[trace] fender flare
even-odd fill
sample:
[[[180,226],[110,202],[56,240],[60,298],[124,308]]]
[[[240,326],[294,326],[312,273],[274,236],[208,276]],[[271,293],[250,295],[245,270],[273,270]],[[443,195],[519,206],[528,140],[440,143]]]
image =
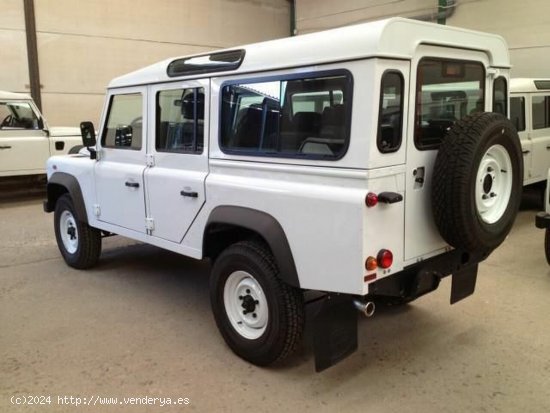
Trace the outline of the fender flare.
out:
[[[257,233],[266,241],[272,252],[279,268],[281,280],[294,287],[300,288],[300,284],[295,264],[290,246],[284,230],[278,221],[272,216],[264,212],[245,207],[235,206],[219,206],[214,208],[211,212],[205,227],[205,236],[203,239],[203,252],[205,248],[206,237],[210,227],[215,224],[225,224],[244,228]]]
[[[72,200],[75,210],[78,219],[83,222],[88,223],[88,218],[86,208],[78,180],[74,176],[61,172],[54,172],[48,180],[47,189],[47,200],[44,204],[44,208],[45,212],[53,212],[58,198],[65,192],[63,191],[59,191],[59,187],[65,188]]]

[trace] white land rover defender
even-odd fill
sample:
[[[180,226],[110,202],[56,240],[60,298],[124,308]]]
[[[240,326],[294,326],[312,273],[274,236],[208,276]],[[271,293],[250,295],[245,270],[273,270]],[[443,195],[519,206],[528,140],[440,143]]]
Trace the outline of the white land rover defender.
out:
[[[30,95],[0,91],[0,180],[4,181],[8,177],[12,180],[16,177],[22,178],[31,176],[42,175],[42,180],[46,172],[45,167],[47,159],[53,155],[60,155],[70,153],[76,153],[82,148],[81,135],[78,127],[49,127]]]
[[[505,41],[499,36],[397,18],[165,61],[113,80],[109,86],[96,144],[93,124],[82,122],[83,141],[92,154],[88,157],[52,157],[48,162],[48,195],[44,211],[54,213],[55,233],[61,254],[70,266],[87,269],[99,260],[102,236],[118,234],[192,257],[212,259],[211,304],[218,327],[231,350],[256,365],[267,365],[288,355],[299,341],[305,324],[305,307],[310,305],[317,371],[329,367],[357,349],[357,310],[371,315],[374,297],[406,302],[436,289],[442,277],[452,274],[451,304],[474,292],[478,265],[508,236],[518,210],[523,173],[522,152],[516,129],[507,117],[510,58]]]
[[[536,215],[535,223],[537,228],[545,229],[545,233],[544,246],[547,262],[550,266],[550,167],[547,174],[547,181],[546,188],[544,196],[544,203],[545,211],[541,212]]]

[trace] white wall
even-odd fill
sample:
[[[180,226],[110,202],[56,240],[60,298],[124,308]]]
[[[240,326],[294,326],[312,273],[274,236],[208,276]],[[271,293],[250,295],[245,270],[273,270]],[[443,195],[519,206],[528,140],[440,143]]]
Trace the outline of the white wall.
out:
[[[166,58],[258,41],[288,36],[290,29],[288,0],[45,0],[34,0],[43,111],[51,125],[75,125],[84,119],[98,122],[106,85],[112,78]],[[0,14],[0,44],[10,45],[5,49],[0,47],[0,90],[29,92],[28,72],[23,7],[23,0],[2,0]]]
[[[512,77],[550,77],[550,0],[458,0],[454,14],[448,20],[446,24],[500,34],[506,39],[509,45],[513,67]],[[431,15],[436,16],[438,8],[438,0],[297,0],[297,33],[303,33],[394,16],[412,17],[422,15]]]

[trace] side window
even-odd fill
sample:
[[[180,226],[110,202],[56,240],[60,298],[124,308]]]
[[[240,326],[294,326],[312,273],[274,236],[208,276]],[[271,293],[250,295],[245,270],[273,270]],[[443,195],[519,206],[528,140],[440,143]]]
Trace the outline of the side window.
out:
[[[377,139],[377,145],[380,152],[384,153],[388,153],[397,151],[401,145],[402,137],[403,115],[403,94],[404,80],[402,74],[396,71],[388,71],[382,75]]]
[[[14,129],[35,130],[40,128],[40,121],[28,102],[0,102],[0,129]]]
[[[494,81],[493,88],[493,112],[500,113],[507,117],[507,80],[503,77],[499,77]]]
[[[515,126],[518,132],[520,131],[524,131],[526,127],[525,124],[525,97],[510,97],[510,119]]]
[[[111,97],[105,130],[104,130],[101,143],[103,147],[110,148],[140,150],[142,146],[142,136],[143,132],[142,123],[142,93],[134,93],[132,94],[126,94],[114,95]]]
[[[156,150],[160,152],[169,152],[199,154],[203,152],[204,132],[204,111],[205,105],[204,92],[204,88],[190,88],[186,89],[163,90],[157,93],[156,143]]]
[[[532,129],[541,129],[550,127],[550,96],[532,96]]]
[[[352,81],[349,73],[294,79],[283,79],[265,82],[233,84],[224,86],[222,93],[221,147],[225,152],[264,156],[301,157],[328,159],[337,159],[343,156],[348,146],[351,109]]]
[[[424,58],[418,63],[417,78],[417,90],[415,114],[415,145],[419,150],[437,149],[450,127],[458,120],[471,113],[483,111],[485,106],[484,98],[485,92],[485,68],[480,62],[475,62],[430,58]]]

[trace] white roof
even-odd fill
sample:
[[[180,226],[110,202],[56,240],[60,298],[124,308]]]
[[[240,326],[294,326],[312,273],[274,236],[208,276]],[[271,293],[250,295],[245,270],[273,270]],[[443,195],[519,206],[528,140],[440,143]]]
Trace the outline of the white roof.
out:
[[[535,86],[535,81],[547,82],[547,84],[550,84],[550,78],[512,78],[510,81],[510,92],[513,93],[538,92],[544,91],[548,91],[550,88],[542,88],[540,89]]]
[[[4,91],[0,91],[0,100],[30,100],[32,99],[30,95],[22,93],[15,93]]]
[[[232,73],[241,73],[311,65],[339,61],[372,57],[380,57],[412,59],[419,44],[428,44],[463,48],[483,51],[488,54],[491,66],[510,68],[508,46],[501,36],[403,18],[392,18],[383,20],[355,25],[292,37],[236,47],[227,50],[245,49],[246,53],[242,64],[238,69],[214,74],[220,76]],[[162,82],[185,78],[175,78],[167,76],[167,66],[176,58],[171,58],[117,78],[111,81],[109,88]],[[209,77],[208,73],[186,77]]]

